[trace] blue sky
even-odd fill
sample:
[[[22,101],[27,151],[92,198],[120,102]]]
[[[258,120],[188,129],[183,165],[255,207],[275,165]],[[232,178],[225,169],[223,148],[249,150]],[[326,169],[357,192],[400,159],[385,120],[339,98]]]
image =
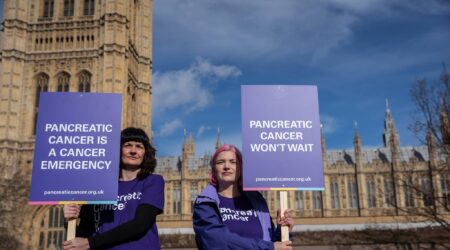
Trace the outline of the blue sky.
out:
[[[385,98],[389,99],[390,107],[400,134],[401,146],[418,145],[419,141],[408,129],[415,110],[408,92],[416,79],[423,77],[431,81],[436,80],[442,69],[442,62],[450,63],[450,3],[446,0],[423,1],[419,0],[250,0],[153,0],[153,114],[152,125],[159,156],[180,155],[184,131],[192,132],[198,155],[213,151],[217,128],[221,129],[221,141],[241,145],[240,102],[240,84],[314,84],[318,86],[320,113],[328,149],[353,148],[354,121],[358,122],[359,133],[364,147],[382,147],[383,124],[385,113]],[[4,3],[0,0],[0,11]]]
[[[314,84],[318,86],[320,113],[328,149],[353,148],[354,121],[358,122],[359,133],[364,147],[382,147],[383,124],[387,98],[400,135],[401,146],[418,145],[420,141],[408,130],[414,110],[409,91],[416,79],[424,77],[431,81],[439,78],[443,62],[450,63],[450,5],[448,1],[358,0],[326,0],[321,1],[289,0],[274,1],[264,0],[198,0],[194,1],[178,0],[154,0],[153,25],[153,120],[154,140],[160,155],[180,155],[184,128],[193,133],[197,155],[213,151],[217,127],[221,129],[222,142],[240,145],[240,84]]]

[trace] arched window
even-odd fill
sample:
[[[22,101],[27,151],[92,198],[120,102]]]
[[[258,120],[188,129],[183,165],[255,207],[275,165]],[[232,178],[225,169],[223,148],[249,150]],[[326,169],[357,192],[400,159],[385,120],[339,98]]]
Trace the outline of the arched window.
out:
[[[44,0],[44,4],[43,15],[44,18],[53,17],[54,0]]]
[[[36,126],[38,113],[39,99],[41,91],[42,92],[48,92],[49,78],[45,73],[40,73],[36,78],[35,106],[34,124],[33,133],[34,135],[36,131]]]
[[[46,213],[42,219],[40,224],[39,243],[39,249],[45,250],[56,249],[60,249],[64,240],[65,236],[64,219],[63,210],[62,206],[52,206]]]
[[[432,189],[431,185],[432,185],[430,178],[427,176],[425,176],[421,178],[421,190],[420,190],[422,197],[422,199],[424,206],[432,206],[433,204],[433,198]]]
[[[384,182],[384,198],[385,200],[384,205],[387,207],[394,207],[394,205],[396,205],[394,193],[394,183],[392,179],[388,177],[385,177]]]
[[[334,180],[331,181],[330,186],[331,205],[331,208],[335,209],[339,209],[340,208],[339,195],[339,186],[338,181],[334,179]]]
[[[446,209],[449,209],[450,207],[450,176],[445,176],[445,173],[441,178],[441,186],[443,202],[442,204],[444,205]]]
[[[413,191],[413,181],[411,176],[408,176],[404,181],[403,191],[404,191],[405,206],[408,207],[412,207],[415,205]]]
[[[68,92],[69,90],[70,80],[70,76],[68,73],[62,72],[64,73],[59,74],[57,78],[58,83],[57,87],[57,91],[60,92]]]
[[[73,16],[74,14],[74,0],[64,0],[64,16]]]
[[[295,191],[295,208],[296,210],[300,210],[304,209],[303,196],[303,191]]]
[[[138,108],[136,102],[136,93],[135,95],[136,88],[136,84],[134,83],[132,78],[129,78],[128,83],[126,99],[126,108],[125,106],[126,114],[126,123],[129,124],[137,124],[137,113]]]
[[[312,191],[313,208],[314,209],[321,209],[322,207],[322,196],[321,191]]]
[[[91,75],[89,72],[85,71],[84,71],[79,74],[79,78],[78,91],[81,92],[90,92],[91,87]]]
[[[136,96],[134,93],[131,97],[131,112],[132,116],[130,117],[132,117],[131,121],[132,123],[130,124],[137,124],[137,117],[136,113],[138,106],[137,108]]]
[[[376,186],[375,181],[371,178],[370,177],[367,181],[367,190],[368,206],[369,208],[373,208],[377,206],[376,199]]]
[[[197,198],[198,192],[197,184],[196,182],[192,182],[191,185],[190,193],[191,207],[191,212],[193,212],[193,208],[195,204],[195,199]]]
[[[176,182],[175,181],[173,188],[172,196],[173,200],[172,206],[173,204],[172,210],[173,214],[181,214],[181,193],[180,184]]]
[[[84,0],[84,15],[86,16],[90,15],[94,15],[95,5],[95,0]]]
[[[358,202],[356,182],[355,179],[351,178],[349,178],[347,183],[348,199],[348,207],[353,209],[358,207],[357,201]]]

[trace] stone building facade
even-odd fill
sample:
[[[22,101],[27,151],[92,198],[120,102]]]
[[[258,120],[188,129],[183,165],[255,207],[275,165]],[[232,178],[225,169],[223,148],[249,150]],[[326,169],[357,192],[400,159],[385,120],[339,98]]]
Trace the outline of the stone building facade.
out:
[[[65,237],[60,206],[27,206],[34,145],[34,127],[38,109],[38,93],[44,91],[55,91],[117,93],[123,93],[122,126],[135,125],[151,133],[152,0],[4,0],[4,19],[0,36],[0,249],[58,249]],[[409,221],[408,210],[436,207],[439,213],[448,213],[450,202],[450,176],[448,171],[438,171],[441,165],[449,165],[449,159],[441,155],[435,147],[432,137],[428,137],[427,145],[416,147],[402,147],[390,110],[387,107],[383,138],[383,146],[379,148],[364,148],[356,127],[353,148],[340,150],[327,150],[324,138],[322,142],[325,191],[288,191],[289,208],[293,209],[297,224],[336,224]],[[163,175],[166,181],[164,214],[158,217],[159,228],[191,227],[192,204],[196,196],[208,183],[210,155],[196,156],[193,137],[185,135],[180,156],[158,158],[157,172]],[[277,210],[279,201],[278,192],[263,192],[273,213]],[[216,143],[211,148],[220,145],[219,134]],[[424,192],[417,192],[416,187]]]
[[[288,191],[288,207],[294,210],[294,214],[298,224],[356,224],[379,223],[412,222],[414,217],[435,207],[438,213],[450,215],[450,176],[448,155],[440,154],[431,136],[428,137],[427,145],[412,147],[401,147],[399,136],[390,110],[387,103],[384,124],[384,132],[382,136],[383,146],[378,148],[364,148],[355,123],[354,147],[349,149],[335,150],[327,150],[325,138],[322,139],[322,146],[325,187],[325,191]],[[159,217],[160,225],[164,227],[191,227],[192,211],[192,205],[198,193],[207,185],[210,171],[209,163],[211,155],[195,157],[195,147],[192,136],[185,136],[180,157],[162,157],[158,158],[157,172],[163,175],[166,181],[166,202],[163,216]],[[280,201],[279,192],[275,191],[262,191],[274,216]],[[216,146],[220,145],[220,139],[218,134]]]
[[[133,125],[151,132],[152,32],[152,0],[4,0],[3,5],[3,19],[0,43],[0,197],[0,227],[0,249],[48,249],[55,246],[59,246],[63,238],[61,209],[59,207],[29,206],[27,204],[34,144],[35,123],[38,110],[39,92],[82,92],[119,93],[123,94],[122,127]]]

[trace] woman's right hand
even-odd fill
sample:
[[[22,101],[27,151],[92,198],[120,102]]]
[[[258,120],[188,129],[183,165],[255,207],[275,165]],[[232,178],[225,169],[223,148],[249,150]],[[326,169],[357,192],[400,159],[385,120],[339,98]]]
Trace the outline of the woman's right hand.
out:
[[[64,218],[68,221],[73,219],[77,219],[79,216],[81,206],[76,204],[65,204],[63,210],[64,214]]]
[[[292,250],[292,241],[286,241],[282,242],[274,242],[274,249],[277,250]]]

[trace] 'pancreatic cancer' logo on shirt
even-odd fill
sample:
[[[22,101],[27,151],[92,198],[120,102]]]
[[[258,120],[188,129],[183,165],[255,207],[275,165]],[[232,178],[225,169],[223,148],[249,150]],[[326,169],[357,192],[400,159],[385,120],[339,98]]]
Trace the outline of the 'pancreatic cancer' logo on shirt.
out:
[[[257,218],[257,214],[255,210],[252,209],[248,210],[235,210],[228,208],[222,208],[224,207],[220,208],[220,212],[222,217],[223,222],[228,221],[226,220],[237,221],[241,221],[248,222],[251,217]]]
[[[100,224],[104,216],[108,217],[108,212],[110,212],[109,216],[111,216],[112,211],[120,210],[118,211],[124,210],[128,201],[139,200],[141,199],[142,192],[134,192],[123,195],[118,196],[117,200],[117,204],[100,204],[94,205],[93,210],[94,208],[94,220],[96,231],[96,233],[99,229]],[[102,212],[104,212],[107,214],[102,214]]]
[[[135,192],[124,195],[122,195],[118,196],[117,201],[117,205],[115,204],[107,204],[95,205],[94,208],[94,212],[99,212],[107,210],[121,210],[125,209],[126,205],[127,202],[131,200],[140,200],[142,193],[140,192]]]

